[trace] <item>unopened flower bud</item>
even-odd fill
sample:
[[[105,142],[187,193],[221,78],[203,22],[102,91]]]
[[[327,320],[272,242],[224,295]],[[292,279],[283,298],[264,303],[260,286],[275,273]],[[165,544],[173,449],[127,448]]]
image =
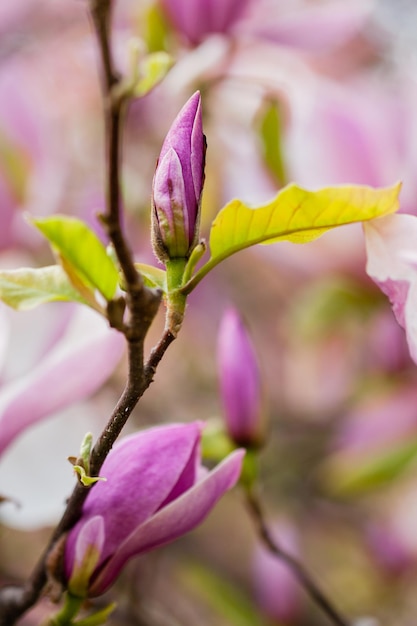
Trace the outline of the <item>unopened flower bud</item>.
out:
[[[256,447],[262,444],[265,434],[265,418],[263,406],[260,374],[255,352],[250,338],[238,313],[233,309],[229,309],[225,314],[221,323],[218,339],[218,365],[220,381],[220,387],[224,410],[224,416],[228,432],[232,439],[239,445],[250,447]]]
[[[152,236],[154,252],[162,262],[178,258],[188,258],[198,241],[201,196],[203,191],[206,144],[202,128],[201,99],[197,91],[184,106],[170,128],[163,144],[153,180],[152,207]]]

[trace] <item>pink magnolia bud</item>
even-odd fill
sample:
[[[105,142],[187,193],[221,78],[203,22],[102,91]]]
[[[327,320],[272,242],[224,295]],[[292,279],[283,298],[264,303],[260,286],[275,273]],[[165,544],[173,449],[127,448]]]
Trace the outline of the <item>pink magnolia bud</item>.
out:
[[[197,526],[208,514],[222,495],[236,483],[240,475],[243,453],[242,449],[235,451],[209,473],[201,466],[200,443],[202,425],[196,422],[189,424],[178,424],[153,428],[127,437],[114,446],[103,465],[101,474],[107,479],[94,485],[84,504],[81,518],[69,533],[65,548],[64,567],[69,590],[80,597],[101,595],[113,582],[127,561],[134,556],[171,542]]]
[[[206,144],[202,128],[201,99],[197,91],[184,106],[170,128],[163,144],[153,180],[152,207],[152,224],[153,246],[156,256],[164,262],[170,259],[188,257],[198,241],[201,196],[203,191]]]
[[[237,444],[249,447],[262,445],[265,434],[265,417],[263,407],[259,369],[254,349],[252,343],[240,317],[235,309],[229,309],[223,317],[218,336],[218,365],[221,393],[224,410],[224,416],[229,434]]]

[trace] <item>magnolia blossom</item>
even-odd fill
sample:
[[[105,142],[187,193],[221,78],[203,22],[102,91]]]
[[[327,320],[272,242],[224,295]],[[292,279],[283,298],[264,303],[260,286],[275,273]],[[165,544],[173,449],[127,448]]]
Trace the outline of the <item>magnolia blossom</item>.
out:
[[[405,330],[412,359],[417,363],[417,217],[409,215],[402,214],[389,216],[373,220],[364,225],[367,255],[367,273],[388,297],[391,303],[393,311],[398,322]]]
[[[252,343],[241,319],[236,310],[230,308],[223,317],[218,336],[218,364],[221,394],[224,408],[224,415],[228,431],[233,440],[240,445],[259,445],[264,438],[265,423],[262,404],[260,377],[256,356]]]
[[[359,30],[368,16],[373,4],[372,0],[351,0],[348,5],[342,0],[329,2],[316,6],[304,1],[288,3],[277,0],[160,0],[163,9],[174,27],[190,45],[197,45],[210,35],[216,33],[243,38],[257,38],[271,41],[281,45],[287,45],[309,50],[319,50],[339,46]]]
[[[124,352],[125,343],[122,334],[108,328],[108,323],[97,313],[88,308],[66,303],[49,303],[22,314],[0,304],[0,495],[10,499],[1,506],[0,515],[2,524],[27,530],[54,524],[62,514],[64,505],[63,494],[70,491],[73,486],[73,476],[66,457],[77,453],[82,438],[89,430],[97,437],[103,427],[103,417],[110,413],[113,407],[112,395],[101,394],[96,398],[92,398],[114,371]]]
[[[52,344],[41,359],[24,374],[15,377],[2,385],[0,389],[0,454],[22,433],[31,426],[43,420],[64,408],[91,395],[103,384],[114,370],[120,359],[124,350],[124,341],[121,334],[109,328],[107,323],[96,313],[84,308],[79,308],[71,316],[70,321],[59,339],[47,335],[46,341]],[[33,334],[32,327],[29,334]],[[53,326],[50,334],[53,335]]]
[[[162,6],[175,27],[185,38],[192,45],[196,45],[208,35],[214,33],[224,33],[228,32],[238,19],[241,17],[251,0],[161,0]]]
[[[202,127],[201,100],[199,92],[196,92],[184,106],[173,123],[164,141],[154,176],[152,200],[153,242],[155,253],[162,260],[188,256],[197,242],[201,195],[203,188],[206,145]]]
[[[106,478],[106,482],[98,482],[92,489],[84,505],[81,518],[68,535],[65,553],[65,571],[71,593],[81,596],[96,596],[101,594],[112,584],[122,568],[130,558],[172,541],[197,526],[207,515],[222,495],[236,483],[239,478],[243,454],[242,450],[235,451],[210,473],[201,466],[200,448],[201,424],[196,422],[189,424],[177,424],[153,428],[133,435],[116,444],[102,466],[101,475]]]

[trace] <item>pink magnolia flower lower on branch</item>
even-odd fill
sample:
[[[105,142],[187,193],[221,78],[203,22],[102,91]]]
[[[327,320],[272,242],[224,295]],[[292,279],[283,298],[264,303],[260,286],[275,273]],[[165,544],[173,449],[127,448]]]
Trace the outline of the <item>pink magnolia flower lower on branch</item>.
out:
[[[190,424],[177,424],[153,428],[133,435],[124,439],[113,448],[103,465],[101,473],[107,480],[98,482],[92,489],[84,505],[82,517],[68,535],[65,553],[65,572],[70,592],[80,596],[96,596],[101,594],[112,584],[122,568],[130,558],[170,542],[196,527],[203,520],[223,494],[235,484],[239,478],[244,451],[238,449],[210,472],[201,466],[200,443],[202,424],[195,422]]]

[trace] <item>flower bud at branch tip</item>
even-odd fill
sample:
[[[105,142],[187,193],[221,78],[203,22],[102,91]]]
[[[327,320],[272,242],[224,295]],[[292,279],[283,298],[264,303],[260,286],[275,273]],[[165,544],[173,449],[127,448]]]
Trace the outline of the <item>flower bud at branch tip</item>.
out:
[[[254,349],[248,334],[240,317],[236,310],[230,308],[223,317],[220,327],[218,338],[218,365],[220,384],[220,388],[224,411],[224,417],[229,434],[236,444],[248,447],[257,447],[263,444],[265,436],[265,417],[264,413],[259,369]]]
[[[204,182],[206,143],[202,128],[201,97],[197,91],[184,106],[173,123],[165,138],[158,161],[153,181],[152,196],[152,241],[155,254],[163,262],[178,258],[188,258],[198,242],[201,198]]]

